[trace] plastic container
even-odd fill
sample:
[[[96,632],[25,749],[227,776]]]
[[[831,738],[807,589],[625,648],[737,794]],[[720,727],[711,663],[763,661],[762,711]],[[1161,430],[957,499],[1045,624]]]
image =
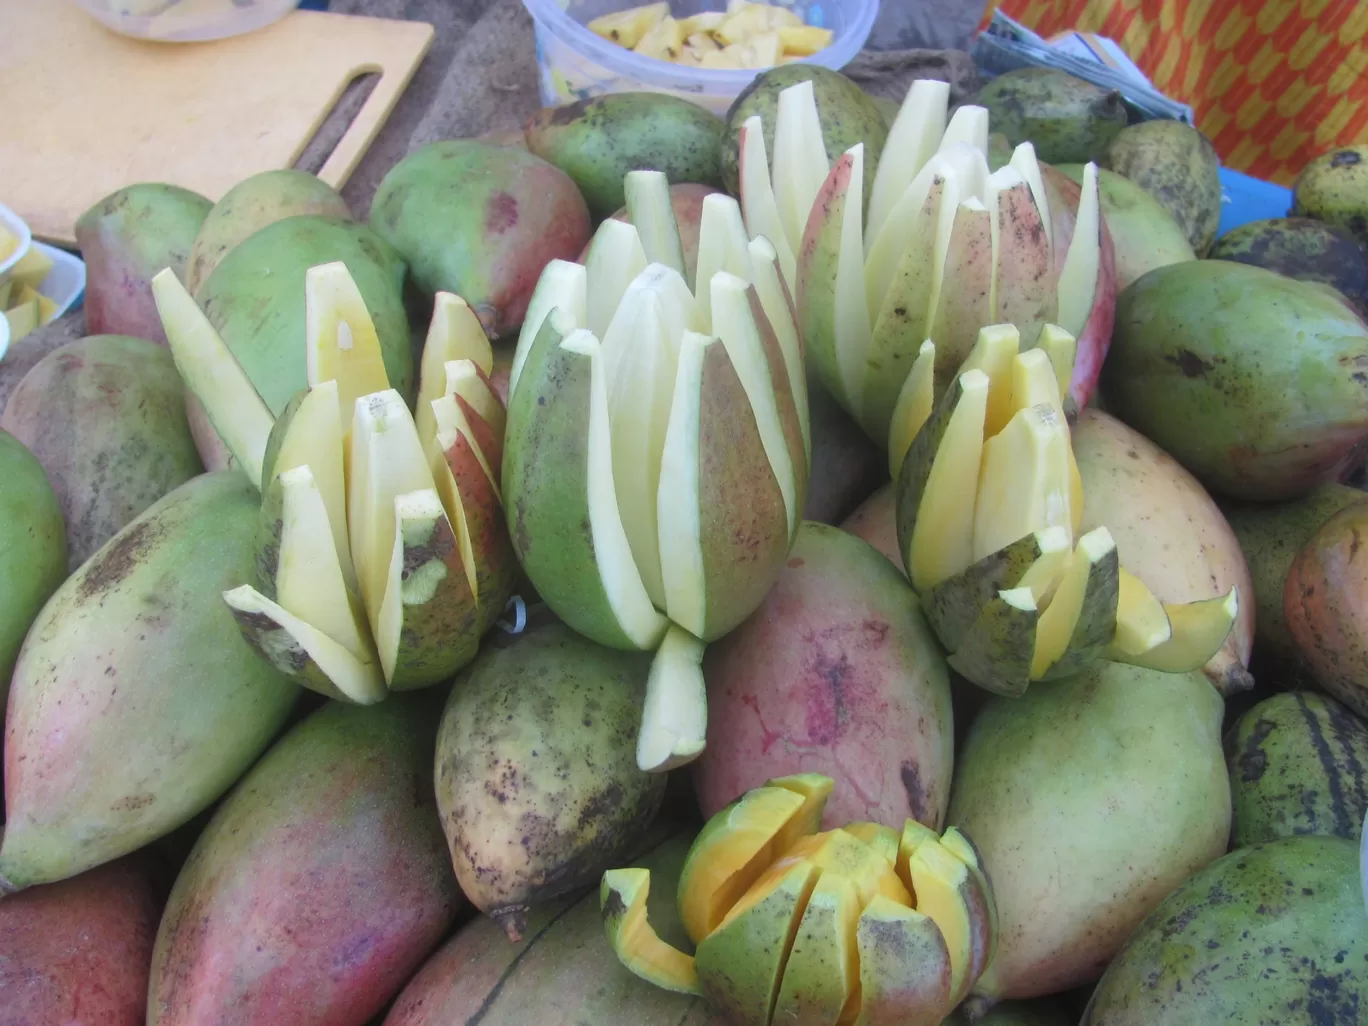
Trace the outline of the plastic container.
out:
[[[723,115],[736,97],[760,71],[687,68],[633,53],[592,33],[584,26],[595,17],[641,5],[642,0],[522,0],[534,20],[540,76],[540,92],[543,105],[557,106],[608,93],[631,91],[657,91],[681,96]],[[837,69],[846,66],[864,46],[879,11],[879,0],[796,0],[778,5],[793,10],[809,24],[833,31],[833,44],[802,62]],[[672,14],[678,19],[708,10],[725,11],[727,0],[670,0]]]
[[[1235,228],[1252,221],[1288,217],[1292,205],[1293,195],[1291,190],[1279,185],[1254,178],[1228,168],[1221,168],[1219,174],[1223,188],[1222,207],[1218,235],[1223,235]]]
[[[87,278],[86,264],[76,255],[33,239],[26,223],[9,209],[0,204],[0,223],[20,238],[21,244],[10,256],[0,263],[0,280],[31,249],[36,249],[47,255],[52,262],[52,267],[40,282],[36,284],[37,291],[53,301],[55,308],[52,319],[60,317],[82,300]],[[0,361],[4,358],[12,339],[8,319],[0,312]]]
[[[21,259],[30,247],[32,241],[30,228],[24,220],[4,206],[0,204],[0,225],[5,229],[7,233],[18,238],[19,244],[9,255],[0,260],[0,276],[2,276]]]
[[[243,34],[273,23],[295,9],[299,0],[74,0],[78,5],[115,32],[132,37],[163,42],[199,42]]]

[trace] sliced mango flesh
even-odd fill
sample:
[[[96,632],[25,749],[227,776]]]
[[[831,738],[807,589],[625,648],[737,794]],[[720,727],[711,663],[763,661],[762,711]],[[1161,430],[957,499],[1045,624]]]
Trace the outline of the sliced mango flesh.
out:
[[[492,373],[493,361],[492,347],[474,312],[462,298],[450,292],[438,292],[434,297],[434,306],[421,357],[418,395],[415,404],[415,417],[421,437],[425,438],[434,430],[428,418],[430,403],[447,392],[446,363],[469,358],[486,375]]]
[[[1056,408],[1043,404],[1018,411],[1000,433],[984,442],[974,519],[972,553],[979,560],[1020,538],[1053,525],[1070,529],[1068,460],[1069,444],[1067,424]]]
[[[780,92],[774,134],[774,150],[770,164],[772,185],[784,233],[796,253],[802,243],[806,222],[830,169],[812,82],[800,82]],[[862,219],[862,201],[856,203],[855,219]],[[862,273],[863,253],[861,249],[860,257]]]
[[[633,224],[609,217],[601,223],[592,240],[585,260],[586,278],[586,327],[598,337],[603,339],[628,287],[649,263],[639,232]]]
[[[456,398],[466,409],[468,416],[473,415],[483,421],[489,426],[491,433],[489,444],[482,444],[486,456],[495,466],[500,463],[502,442],[505,432],[505,407],[493,388],[485,372],[471,359],[464,358],[446,362],[444,366],[446,387],[444,394]]]
[[[756,885],[760,888],[766,880],[785,872],[788,866],[801,861],[810,862],[825,872],[838,873],[854,881],[861,895],[861,904],[866,903],[879,893],[893,900],[911,904],[911,898],[892,865],[874,848],[842,829],[837,829],[803,838],[782,853]]]
[[[926,79],[914,81],[907,93],[891,128],[875,176],[869,203],[867,245],[872,245],[886,223],[891,211],[935,152],[947,123],[950,91],[947,83]]]
[[[716,332],[712,322],[717,312],[712,292],[714,276],[724,272],[739,278],[746,283],[751,282],[752,272],[749,242],[740,206],[734,198],[721,194],[712,194],[704,198],[701,211],[696,269],[696,291],[703,332]]]
[[[1090,317],[1095,298],[1101,255],[1101,217],[1097,167],[1091,162],[1084,167],[1082,186],[1072,240],[1059,276],[1058,289],[1058,320],[1063,329],[1076,336],[1082,333]]]
[[[703,643],[673,623],[668,629],[654,657],[648,679],[637,745],[638,767],[646,772],[663,772],[693,760],[704,750],[707,724],[707,704],[704,678],[702,673]]]
[[[773,1020],[782,1023],[836,1023],[843,1020],[847,1009],[858,1006],[859,969],[856,927],[863,904],[854,881],[836,872],[822,872],[810,895],[789,952],[773,1012]]]
[[[664,173],[652,170],[635,170],[627,173],[624,180],[624,190],[626,205],[631,222],[639,236],[648,264],[663,264],[683,276],[686,272],[682,244],[670,197],[668,181]],[[657,29],[665,29],[663,22]]]
[[[1122,567],[1118,576],[1118,598],[1116,632],[1111,647],[1116,653],[1129,657],[1143,655],[1168,641],[1172,636],[1172,627],[1164,607],[1143,582]]]
[[[991,942],[988,958],[989,964],[995,956],[998,937],[998,911],[994,891],[986,871],[983,866],[982,856],[971,839],[954,826],[947,828],[940,838],[940,842],[943,848],[966,865],[978,883],[986,905],[990,930]]]
[[[768,155],[764,139],[762,118],[753,114],[742,126],[739,157],[739,172],[744,220],[749,236],[766,238],[774,248],[784,281],[789,284],[796,283],[796,259],[793,245],[782,220],[771,178]]]
[[[896,867],[897,863],[900,839],[899,833],[891,828],[874,822],[857,822],[844,825],[843,830],[871,847],[891,865]]]
[[[905,822],[900,838],[896,869],[900,879],[909,892],[915,895],[908,869],[910,858],[922,844],[937,839],[937,833],[914,819],[909,818]]]
[[[973,521],[965,512],[974,508],[978,490],[980,460],[983,447],[985,415],[989,398],[989,378],[982,371],[972,370],[958,378],[958,397],[935,451],[917,510],[916,521],[912,532],[908,568],[915,589],[921,593],[973,563]]]
[[[661,458],[656,509],[661,581],[665,608],[671,619],[698,636],[703,635],[707,618],[706,574],[702,549],[702,512],[699,507],[701,428],[700,409],[708,350],[715,348],[726,355],[720,340],[688,331],[682,339]]]
[[[611,869],[604,874],[600,890],[601,911],[610,945],[623,964],[639,977],[662,988],[676,992],[696,995],[701,994],[694,958],[663,941],[646,918],[651,874],[645,868]]]
[[[777,854],[774,842],[785,826],[806,804],[804,796],[787,788],[766,786],[748,792],[735,803],[710,819],[693,843],[681,875],[678,896],[680,917],[690,938],[697,944],[711,934],[767,868]]]
[[[523,367],[547,320],[553,310],[559,310],[558,332],[563,337],[587,325],[587,273],[584,265],[564,260],[552,260],[546,265],[533,290],[519,335],[510,369],[508,392],[510,404],[518,385]]]
[[[794,939],[820,870],[809,862],[800,862],[774,878],[766,889],[754,889],[717,928],[698,944],[695,960],[701,986],[710,1004],[729,1021],[745,1023],[769,1023]]]
[[[952,1006],[950,1001],[952,972],[949,951],[939,928],[929,916],[881,897],[866,905],[856,925],[856,944],[860,973],[858,1014],[842,1020],[860,1026],[886,1026],[890,1024],[927,1024],[940,1022]]]
[[[969,370],[976,369],[983,371],[989,378],[989,396],[984,430],[986,436],[991,437],[999,433],[1006,425],[1015,411],[1012,402],[1015,360],[1020,349],[1020,336],[1015,326],[1010,324],[993,324],[980,329],[978,339],[959,372],[961,376]]]
[[[964,998],[985,967],[991,942],[987,908],[977,882],[967,866],[944,849],[938,841],[929,841],[918,847],[909,860],[909,872],[916,895],[916,909],[936,922],[946,943],[951,963],[951,1006],[956,1005]]]
[[[753,275],[752,281],[762,309],[774,334],[785,364],[803,441],[804,453],[809,463],[811,458],[811,436],[807,379],[792,300],[788,292],[776,247],[762,236],[751,240],[748,245]]]
[[[593,19],[586,24],[588,29],[601,37],[629,49],[634,49],[648,32],[669,15],[670,8],[667,0],[606,14]]]
[[[910,371],[903,383],[891,419],[888,446],[890,475],[896,481],[913,440],[931,415],[934,407],[934,370],[936,346],[929,340],[923,342]]]
[[[305,276],[306,337],[305,342],[307,378],[311,386],[327,380],[337,380],[339,405],[344,426],[349,426],[357,400],[364,396],[387,390],[390,386],[375,325],[360,291],[343,262],[338,261],[309,268]]]
[[[1164,604],[1164,611],[1171,626],[1171,638],[1146,652],[1137,654],[1116,650],[1108,657],[1127,663],[1169,673],[1183,673],[1200,668],[1217,653],[1225,642],[1238,616],[1239,604],[1237,589],[1233,587],[1226,595],[1182,604]]]
[[[1042,614],[1038,625],[1031,674],[1033,679],[1040,679],[1072,650],[1080,655],[1095,655],[1099,646],[1112,631],[1115,587],[1108,583],[1116,577],[1115,543],[1105,528],[1099,528],[1081,538],[1069,560],[1056,591]]]
[[[1076,358],[1077,342],[1075,335],[1057,325],[1047,324],[1042,329],[1039,345],[1049,356],[1056,376],[1059,395],[1063,398],[1068,397]]]

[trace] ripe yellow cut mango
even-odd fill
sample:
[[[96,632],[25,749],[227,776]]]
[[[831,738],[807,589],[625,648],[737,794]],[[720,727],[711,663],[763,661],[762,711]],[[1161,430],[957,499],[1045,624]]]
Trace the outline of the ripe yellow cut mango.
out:
[[[669,4],[664,0],[658,2],[600,16],[587,23],[588,29],[603,38],[629,49],[635,48],[644,36],[669,14]]]

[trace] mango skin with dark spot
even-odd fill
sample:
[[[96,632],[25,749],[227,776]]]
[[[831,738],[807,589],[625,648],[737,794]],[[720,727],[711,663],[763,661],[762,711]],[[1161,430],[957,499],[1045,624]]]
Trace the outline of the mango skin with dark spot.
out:
[[[1347,298],[1361,316],[1368,312],[1368,258],[1361,243],[1345,228],[1306,218],[1277,218],[1252,222],[1239,226],[1217,239],[1210,252],[1211,258],[1253,264],[1299,280],[1320,282],[1335,288]]]
[[[148,1026],[254,1026],[266,1023],[309,1023],[318,1026],[363,1026],[387,1004],[450,928],[463,901],[448,860],[437,815],[431,773],[440,696],[429,692],[414,696],[393,695],[375,708],[328,703],[290,731],[264,756],[216,811],[177,879],[163,916],[152,961]]]
[[[1112,141],[1104,156],[1105,166],[1140,185],[1168,211],[1183,231],[1196,254],[1200,256],[1208,252],[1217,233],[1222,204],[1222,187],[1219,176],[1220,162],[1215,148],[1207,137],[1194,127],[1176,120],[1156,119],[1124,127]]]
[[[1102,978],[1084,1014],[1082,1026],[1360,1026],[1368,1012],[1368,926],[1359,874],[1357,845],[1346,839],[1304,836],[1288,838],[1236,850],[1207,866],[1174,891],[1140,926]]]
[[[1353,504],[1328,519],[1305,543],[1291,564],[1284,587],[1284,613],[1294,644],[1317,685],[1362,717],[1368,716],[1368,568],[1368,505]]]
[[[1337,701],[1313,692],[1287,692],[1269,698],[1247,711],[1227,734],[1225,744],[1232,791],[1232,848],[1299,835],[1339,836],[1357,842],[1368,807],[1368,726]]]
[[[531,908],[597,880],[606,869],[616,866],[649,826],[663,800],[666,775],[646,773],[637,768],[635,744],[651,655],[605,648],[556,622],[532,629],[505,644],[491,643],[457,679],[441,718],[436,757],[437,803],[457,878],[470,901],[498,921],[515,941],[523,934]]]
[[[445,290],[461,296],[476,313],[490,339],[509,336],[521,325],[530,296],[546,264],[555,259],[573,261],[590,238],[591,225],[588,207],[574,181],[565,172],[528,151],[465,140],[430,143],[405,157],[381,181],[371,207],[370,226],[404,256],[415,284],[426,295]]]
[[[75,570],[116,533],[165,494],[204,471],[187,422],[182,379],[167,348],[139,338],[99,334],[54,349],[24,377],[6,404],[0,425],[25,444],[42,463],[62,507],[66,527],[70,569]]]
[[[1296,497],[1337,478],[1362,459],[1368,432],[1368,327],[1344,304],[1312,285],[1259,268],[1225,261],[1208,260],[1156,268],[1135,282],[1118,296],[1113,342],[1100,382],[1106,409],[1174,456],[1212,491],[1230,497],[1265,501]]]
[[[1038,159],[1050,164],[1083,163],[1100,158],[1109,144],[1127,124],[1127,112],[1120,93],[1100,87],[1056,69],[1029,67],[1006,72],[994,78],[982,88],[972,102],[989,109],[991,129],[1004,135],[1013,147],[1026,140],[1033,143]]]
[[[1302,171],[1294,184],[1292,216],[1309,217],[1347,228],[1364,246],[1368,247],[1368,143],[1339,148],[1316,157]]]
[[[904,574],[865,540],[828,525],[804,522],[774,587],[754,614],[733,631],[707,648],[704,667],[709,689],[708,746],[693,768],[702,815],[709,818],[744,792],[776,777],[802,772],[829,775],[835,783],[822,820],[827,830],[856,820],[895,824],[912,817],[938,832],[944,824],[952,771],[953,723],[948,666]]]
[[[720,186],[719,152],[724,123],[717,115],[683,98],[653,92],[626,92],[594,97],[561,107],[543,108],[529,119],[523,129],[528,150],[565,171],[582,191],[594,219],[604,218],[625,205],[624,180],[626,173],[640,168],[665,172],[670,184],[693,183],[709,186]]]
[[[0,893],[70,877],[141,847],[173,831],[220,797],[257,758],[286,720],[300,689],[256,655],[241,635],[221,593],[252,580],[260,497],[240,472],[200,475],[163,498],[131,523],[58,588],[31,628],[14,671],[4,736],[6,825],[0,838]]]

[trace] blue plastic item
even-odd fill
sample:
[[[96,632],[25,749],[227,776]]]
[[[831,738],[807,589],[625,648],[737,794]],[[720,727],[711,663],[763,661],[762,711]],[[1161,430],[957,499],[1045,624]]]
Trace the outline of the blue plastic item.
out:
[[[327,9],[329,4],[329,0],[300,0],[299,8],[304,9],[322,11]]]
[[[1219,174],[1223,189],[1222,207],[1217,236],[1223,235],[1234,228],[1252,221],[1288,216],[1292,203],[1292,191],[1284,187],[1248,176],[1233,170],[1221,168]]]

